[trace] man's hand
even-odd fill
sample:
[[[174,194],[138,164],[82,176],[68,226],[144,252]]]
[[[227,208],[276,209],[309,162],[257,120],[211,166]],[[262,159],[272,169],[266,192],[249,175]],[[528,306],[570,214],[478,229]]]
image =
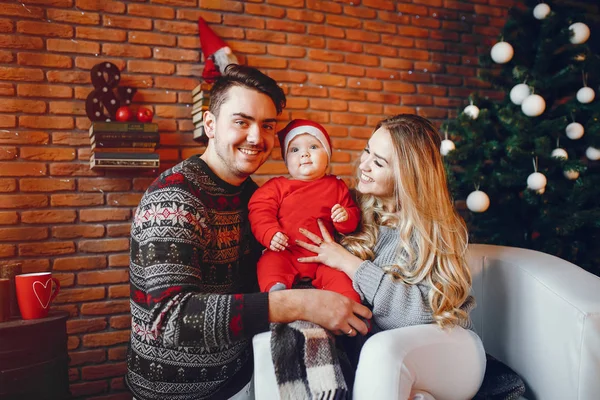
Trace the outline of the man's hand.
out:
[[[289,238],[285,234],[281,232],[277,232],[273,237],[271,240],[270,246],[270,250],[277,252],[286,250],[288,246],[288,242]]]
[[[355,336],[358,332],[364,335],[368,332],[368,327],[359,317],[370,319],[372,315],[371,311],[366,307],[338,293],[325,290],[309,289],[295,289],[291,290],[269,292],[269,322],[287,323],[297,320],[306,320],[317,324],[337,335]]]
[[[340,204],[336,204],[332,207],[331,212],[331,219],[336,223],[344,222],[348,220],[348,213],[346,209],[342,206]]]

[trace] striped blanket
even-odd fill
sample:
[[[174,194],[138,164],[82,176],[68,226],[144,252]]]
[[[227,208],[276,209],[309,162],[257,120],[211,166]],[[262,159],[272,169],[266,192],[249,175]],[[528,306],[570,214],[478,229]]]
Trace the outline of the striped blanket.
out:
[[[271,349],[275,372],[280,394],[281,400],[301,400],[305,399],[326,400],[343,400],[348,398],[349,393],[340,364],[340,359],[345,357],[336,346],[333,334],[319,326],[310,322],[302,321],[296,321],[289,324],[271,324]]]

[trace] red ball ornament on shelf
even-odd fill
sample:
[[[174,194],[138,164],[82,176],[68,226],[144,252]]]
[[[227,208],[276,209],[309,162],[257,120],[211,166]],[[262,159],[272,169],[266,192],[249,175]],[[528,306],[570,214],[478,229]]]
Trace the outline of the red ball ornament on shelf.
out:
[[[133,113],[129,107],[127,106],[122,106],[117,109],[115,119],[120,122],[126,122],[132,119],[133,115]]]
[[[140,107],[138,110],[137,115],[137,120],[142,123],[148,123],[152,122],[153,114],[152,110],[149,109],[144,107]]]

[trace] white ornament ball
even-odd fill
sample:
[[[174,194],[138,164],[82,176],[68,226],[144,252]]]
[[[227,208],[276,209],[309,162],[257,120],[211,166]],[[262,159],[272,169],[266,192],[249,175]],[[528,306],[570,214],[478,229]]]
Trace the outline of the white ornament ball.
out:
[[[541,173],[539,172],[535,172],[531,174],[530,174],[527,179],[527,187],[532,190],[536,191],[546,187],[547,181],[546,177]]]
[[[588,39],[590,35],[590,31],[589,27],[585,24],[580,22],[578,22],[569,26],[569,30],[573,33],[570,38],[571,43],[576,44],[581,44],[585,43]]]
[[[544,3],[540,3],[542,4],[539,4],[534,8],[533,13],[534,17],[539,20],[545,19],[547,17],[551,10],[549,6]]]
[[[477,119],[480,112],[479,108],[476,106],[472,104],[464,108],[464,113],[472,119],[474,120]]]
[[[586,157],[591,160],[593,161],[597,161],[600,160],[600,150],[599,150],[596,148],[592,147],[588,147],[586,150]]]
[[[451,151],[455,149],[455,145],[454,142],[448,139],[446,139],[441,142],[440,151],[443,156],[445,156]]]
[[[568,159],[568,155],[567,151],[561,148],[557,148],[552,151],[551,156],[557,158]]]
[[[579,176],[580,175],[578,171],[572,170],[566,170],[565,172],[564,170],[564,175],[567,179],[572,180],[576,180]]]
[[[565,130],[567,137],[572,140],[577,140],[581,138],[584,134],[584,128],[581,124],[577,122],[573,122],[568,125],[567,126]]]
[[[470,193],[467,198],[466,202],[468,209],[474,212],[485,212],[488,208],[490,204],[490,200],[488,196],[484,191],[477,190]]]
[[[576,95],[577,100],[584,105],[593,101],[595,97],[595,93],[593,89],[589,87],[581,87],[583,88],[579,89]]]
[[[511,90],[509,95],[512,102],[517,105],[521,105],[525,99],[531,94],[531,90],[527,84],[522,83],[514,86]]]
[[[499,42],[494,45],[491,50],[491,57],[495,63],[503,64],[509,62],[512,58],[514,54],[514,50],[512,46],[507,42]]]
[[[541,115],[545,110],[546,104],[544,98],[536,94],[532,94],[525,98],[521,106],[522,110],[524,114],[531,117],[535,117]]]

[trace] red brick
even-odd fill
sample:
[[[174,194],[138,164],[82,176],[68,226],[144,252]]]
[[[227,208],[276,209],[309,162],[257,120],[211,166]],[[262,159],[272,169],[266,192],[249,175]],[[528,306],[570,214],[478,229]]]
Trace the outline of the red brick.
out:
[[[0,225],[13,225],[17,223],[18,221],[18,214],[15,212],[6,212],[2,211],[4,212],[0,212]]]
[[[320,37],[314,36],[310,36],[295,34],[287,34],[287,39],[289,44],[296,45],[300,45],[308,47],[317,48],[324,48],[326,43],[324,39]]]
[[[306,54],[306,49],[301,47],[289,46],[285,46],[279,45],[271,44],[267,46],[267,52],[272,55],[280,57],[303,58]]]
[[[308,54],[310,59],[322,61],[333,62],[342,62],[344,59],[344,55],[340,53],[333,52],[324,50],[311,49]]]
[[[21,220],[23,223],[34,224],[42,224],[65,223],[73,223],[76,218],[76,212],[72,210],[38,210],[34,211],[23,211],[21,214]]]
[[[131,256],[127,253],[128,254],[119,254],[109,255],[108,260],[109,263],[109,267],[113,268],[114,267],[129,267],[130,257]]]
[[[332,113],[331,118],[331,122],[333,123],[345,125],[362,125],[366,124],[366,118],[364,115],[345,113]]]
[[[305,24],[300,23],[296,22],[292,22],[288,20],[276,20],[268,19],[266,25],[266,29],[281,32],[281,31],[286,32],[302,33],[306,32],[306,28]]]
[[[87,381],[90,380],[96,380],[111,377],[123,376],[126,372],[126,364],[123,362],[119,363],[109,363],[101,365],[95,366],[85,366],[81,369],[82,379]],[[103,334],[107,336],[107,342],[111,336],[117,336],[123,334],[120,332],[110,332],[110,333]],[[86,337],[92,335],[85,335],[83,341],[85,346]],[[127,335],[127,340],[129,340],[129,335]],[[124,333],[128,333],[127,331],[123,331]],[[132,395],[128,394],[129,398]]]
[[[15,89],[12,83],[4,83],[0,82],[0,95],[7,96],[14,96],[15,92]]]
[[[91,27],[76,27],[76,37],[85,39],[105,41],[120,42],[124,42],[127,38],[127,34],[125,31]]]
[[[32,84],[19,84],[17,87],[17,92],[20,97],[44,97],[67,98],[71,98],[73,92],[72,88],[65,86],[56,85]]]
[[[52,37],[69,38],[73,37],[73,27],[64,24],[40,22],[36,21],[17,21],[17,32],[32,35],[38,35],[46,37]]]
[[[286,34],[282,33],[260,30],[246,29],[246,39],[252,41],[266,42],[275,43],[279,43],[281,44],[286,43]],[[243,49],[243,46],[237,45],[231,48],[235,51],[235,49]],[[289,43],[292,44],[299,44],[297,43]]]
[[[342,76],[331,75],[319,74],[309,74],[309,82],[316,85],[344,87],[346,86],[346,77]]]
[[[20,256],[52,256],[64,254],[73,254],[75,251],[75,246],[73,242],[45,242],[43,243],[35,243],[19,244],[18,247]]]
[[[371,102],[389,104],[397,104],[400,102],[401,96],[389,93],[371,92],[367,92],[367,101]]]
[[[107,228],[107,236],[112,237],[129,237],[130,235],[130,231],[131,225],[130,223],[126,223],[124,224],[118,224],[108,225]]]
[[[0,258],[3,258],[12,257],[16,255],[16,246],[12,245],[8,245],[0,244]]]
[[[74,125],[73,118],[69,117],[47,116],[19,116],[19,123],[20,127],[28,128],[47,129],[73,129]]]
[[[51,114],[76,115],[86,115],[85,107],[85,103],[82,101],[73,102],[71,101],[51,101],[49,104],[49,110]]]
[[[126,360],[127,350],[127,346],[119,346],[108,349],[108,359],[114,361]],[[111,327],[113,320],[118,321],[115,325],[124,325],[119,320],[128,320],[128,324],[126,328],[129,328],[131,321],[131,316],[118,316],[111,318]],[[113,327],[116,329],[124,329],[122,328]]]
[[[78,243],[78,247],[79,251],[85,253],[89,252],[94,253],[108,253],[112,252],[125,251],[129,249],[129,240],[126,238],[118,238],[116,239],[90,240],[83,240]]]
[[[106,257],[102,256],[92,256],[90,257],[77,257],[59,258],[55,259],[52,267],[54,271],[69,271],[88,270],[103,269],[107,267],[107,262]]]
[[[328,64],[323,62],[312,61],[304,60],[290,60],[289,64],[289,68],[293,70],[298,70],[312,72],[319,72],[323,73],[327,72],[328,68]]]
[[[98,54],[100,51],[100,44],[92,42],[80,40],[51,39],[47,39],[46,46],[48,51],[59,52],[77,53],[88,54]]]
[[[18,151],[16,147],[0,147],[0,160],[13,160],[18,157]]]
[[[180,62],[186,62],[184,61],[194,62],[198,62],[200,58],[198,51],[183,50],[166,48],[154,48],[153,57],[159,60],[168,60]]]
[[[301,111],[292,111],[290,119],[309,119],[322,124],[329,122],[330,118],[328,112],[321,112],[313,111],[315,112]],[[327,132],[333,137],[333,133],[330,131]]]
[[[80,319],[72,319],[67,321],[67,333],[70,335],[81,333],[87,333],[100,331],[105,330],[107,326],[107,322],[106,318],[84,318]],[[83,293],[83,289],[75,289],[79,291],[77,292],[74,290],[70,291],[72,292],[74,297],[79,296],[74,293]],[[101,288],[94,288],[97,289],[103,289]],[[102,296],[104,293],[102,290]],[[98,290],[99,294],[101,292]]]
[[[0,176],[37,176],[46,175],[46,165],[42,163],[22,162],[0,162]]]
[[[332,1],[312,0],[307,0],[306,6],[311,9],[314,10],[338,14],[342,13],[342,6]]]
[[[21,148],[20,158],[22,159],[44,161],[70,161],[75,159],[75,150],[71,148],[50,148],[28,147]]]
[[[379,57],[362,54],[346,54],[345,59],[346,63],[355,64],[374,67],[379,65],[380,60]]]
[[[48,8],[46,12],[47,12],[47,18],[54,23],[56,21],[67,22],[79,25],[98,25],[100,21],[100,17],[99,14],[90,12],[83,13],[80,11],[76,11],[64,10]]]
[[[38,50],[43,48],[44,44],[42,39],[36,37],[26,36],[6,35],[0,34],[0,48],[26,49],[34,50]]]
[[[0,50],[0,62],[8,64],[13,62],[14,59],[13,54],[12,52],[8,51]]]
[[[76,7],[83,10],[94,11],[101,11],[109,13],[114,13],[121,14],[125,12],[125,5],[121,2],[108,0],[104,0],[101,2],[94,0],[76,0]]]
[[[381,114],[383,111],[383,106],[380,104],[372,104],[361,102],[349,102],[349,106],[348,110],[355,113],[376,114]]]
[[[302,83],[307,81],[307,75],[302,72],[289,71],[285,70],[276,71],[278,70],[274,70],[272,71],[268,71],[267,75],[269,76],[278,82],[285,82]]]
[[[304,21],[309,22],[317,23],[321,23],[324,21],[325,17],[323,13],[316,12],[312,12],[305,10],[292,9],[288,9],[286,12],[286,17],[292,20]]]
[[[77,278],[78,285],[98,285],[118,283],[129,282],[129,277],[128,270],[111,270],[109,271],[102,271],[82,272],[78,273]]]
[[[381,37],[381,42],[391,46],[398,47],[410,48],[414,47],[415,39],[402,37],[395,35],[390,35],[383,34]],[[403,50],[399,50],[399,54],[402,55]]]
[[[175,19],[175,11],[173,7],[160,6],[143,4],[128,4],[127,14],[137,16],[150,17],[154,19]]]
[[[102,172],[90,170],[89,163],[54,163],[50,165],[50,174],[53,176],[97,176],[103,173]]]
[[[360,43],[343,40],[327,39],[327,48],[331,50],[336,50],[346,52],[350,52],[359,53],[363,52],[363,45]]]
[[[54,238],[63,239],[88,238],[96,238],[103,237],[105,229],[103,225],[89,225],[77,224],[79,225],[60,226],[56,226],[52,227],[52,235]]]
[[[133,30],[146,30],[148,31],[152,29],[152,20],[145,18],[139,18],[122,16],[110,15],[103,15],[102,25],[112,28],[121,28]]]
[[[62,206],[87,206],[100,205],[104,204],[104,199],[102,194],[58,194],[54,195],[51,195],[51,205],[55,207]]]
[[[124,44],[106,43],[102,45],[102,54],[115,57],[140,58],[152,58],[152,52],[151,48],[147,46],[132,45]]]
[[[357,89],[370,90],[381,90],[383,86],[381,81],[377,80],[368,79],[360,78],[348,78],[348,87]]]
[[[276,18],[283,18],[286,11],[282,8],[269,6],[265,5],[255,4],[245,4],[245,13]],[[218,0],[210,0],[216,3],[221,1]],[[202,7],[205,7],[204,3]]]
[[[0,19],[0,32],[13,32],[15,27],[14,21],[13,21],[6,19]]]
[[[99,350],[81,351],[69,352],[69,356],[70,360],[69,362],[69,366],[75,366],[90,363],[97,364],[102,362],[106,360],[106,351],[103,349],[97,349]],[[71,391],[73,391],[73,385],[70,386]],[[70,322],[68,320],[67,324]]]
[[[0,80],[13,81],[40,81],[44,80],[44,75],[43,71],[39,69],[23,68],[0,67]]]
[[[7,192],[12,192],[16,191],[17,186],[16,181],[16,179],[12,179],[4,178],[0,180],[0,192],[9,193]]]
[[[118,300],[103,302],[85,303],[81,305],[81,315],[110,315],[120,313],[126,313],[130,312],[130,304],[128,299],[126,300]],[[91,288],[86,288],[86,290],[91,290]]]
[[[47,228],[43,227],[35,228],[30,227],[24,228],[2,227],[4,228],[0,228],[0,241],[12,241],[16,242],[38,240],[46,239],[48,236]]]
[[[54,301],[56,303],[78,303],[84,301],[100,300],[105,298],[105,287],[91,287],[86,288],[72,288],[61,290]],[[100,328],[96,330],[104,329]]]
[[[113,299],[114,298],[130,298],[130,285],[111,285],[109,288],[109,298]],[[129,320],[127,326],[114,326],[112,327],[120,329],[124,328],[128,328],[130,324],[130,318],[128,315]],[[113,325],[111,318],[111,326]]]
[[[166,46],[175,46],[176,42],[176,38],[172,35],[162,34],[151,32],[134,31],[129,33],[128,40],[129,43],[138,44]]]

